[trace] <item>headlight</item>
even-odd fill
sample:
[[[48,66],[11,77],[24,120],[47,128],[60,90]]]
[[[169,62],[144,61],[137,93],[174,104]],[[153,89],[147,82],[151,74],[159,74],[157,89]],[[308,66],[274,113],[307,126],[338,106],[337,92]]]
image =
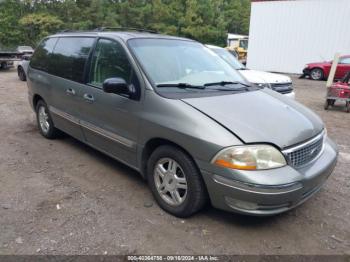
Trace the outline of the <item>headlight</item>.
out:
[[[257,83],[256,85],[261,88],[270,88],[271,87],[270,84],[266,83]]]
[[[246,146],[236,146],[225,149],[221,151],[213,158],[212,163],[218,166],[227,168],[245,170],[260,170],[271,169],[286,166],[286,161],[284,157],[280,151],[274,147],[269,145],[248,145]]]

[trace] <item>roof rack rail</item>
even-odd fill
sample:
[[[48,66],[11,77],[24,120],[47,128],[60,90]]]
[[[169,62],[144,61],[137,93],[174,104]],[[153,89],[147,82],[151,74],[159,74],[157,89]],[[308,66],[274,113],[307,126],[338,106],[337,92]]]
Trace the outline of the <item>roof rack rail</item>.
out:
[[[63,30],[57,31],[61,33],[62,32],[72,32],[74,30],[69,29],[65,29]]]
[[[95,29],[92,31],[96,31],[101,32],[110,30],[125,31],[134,31],[143,32],[154,33],[158,33],[157,31],[153,30],[139,28],[127,27],[100,27]]]

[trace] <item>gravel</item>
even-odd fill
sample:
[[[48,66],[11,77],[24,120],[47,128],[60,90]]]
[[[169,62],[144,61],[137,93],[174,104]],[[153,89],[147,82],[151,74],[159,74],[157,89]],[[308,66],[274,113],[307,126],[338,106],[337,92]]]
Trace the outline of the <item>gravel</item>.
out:
[[[334,172],[321,191],[303,205],[285,214],[267,218],[246,217],[217,210],[209,206],[194,216],[185,220],[176,218],[162,211],[153,200],[147,185],[136,172],[89,147],[68,136],[55,140],[46,140],[40,135],[36,126],[34,115],[28,104],[26,83],[19,81],[14,68],[8,71],[0,71],[0,231],[0,254],[200,254],[350,254],[350,116],[340,107],[327,111],[323,109],[325,90],[325,83],[298,79],[293,76],[297,100],[315,111],[323,120],[327,127],[329,136],[337,142],[340,152],[338,164]]]

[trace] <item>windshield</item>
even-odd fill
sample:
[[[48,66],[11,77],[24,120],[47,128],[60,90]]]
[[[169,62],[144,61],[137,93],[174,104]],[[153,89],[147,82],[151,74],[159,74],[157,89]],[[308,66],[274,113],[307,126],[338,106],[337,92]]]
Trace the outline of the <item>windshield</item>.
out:
[[[240,40],[240,42],[239,46],[244,49],[247,50],[248,48],[248,40],[246,39],[244,40]]]
[[[182,83],[181,87],[196,86],[202,86],[209,83],[222,82],[245,82],[242,76],[217,55],[205,46],[197,42],[183,40],[163,39],[132,39],[128,41],[129,45],[154,86],[165,86],[169,89],[174,84],[172,89],[180,87],[175,85]],[[196,92],[206,92],[209,88],[197,89]]]
[[[213,48],[212,50],[222,58],[230,65],[236,70],[245,69],[245,66],[239,62],[235,56],[227,50],[223,48]]]

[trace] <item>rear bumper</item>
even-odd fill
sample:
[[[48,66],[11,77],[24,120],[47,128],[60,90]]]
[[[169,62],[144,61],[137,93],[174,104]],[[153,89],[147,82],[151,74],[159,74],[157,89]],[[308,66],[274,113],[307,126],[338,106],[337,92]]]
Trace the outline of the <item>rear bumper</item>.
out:
[[[213,206],[217,208],[238,213],[257,216],[265,216],[278,214],[289,210],[301,204],[315,194],[320,189],[332,172],[336,164],[338,152],[337,148],[333,142],[327,139],[323,152],[318,159],[308,166],[301,169],[297,170],[289,166],[272,170],[256,171],[232,171],[231,178],[225,174],[223,175],[202,169],[202,173],[207,186],[211,201]],[[237,177],[243,177],[248,176],[250,181],[237,180]],[[279,181],[275,184],[270,182],[274,181]]]

